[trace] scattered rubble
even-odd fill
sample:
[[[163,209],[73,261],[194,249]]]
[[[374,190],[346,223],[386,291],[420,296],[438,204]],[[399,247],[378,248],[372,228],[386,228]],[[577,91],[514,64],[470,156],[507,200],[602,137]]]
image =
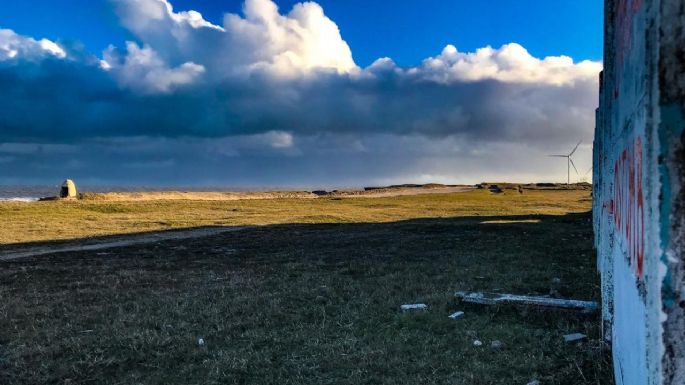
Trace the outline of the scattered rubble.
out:
[[[448,317],[452,319],[456,319],[459,318],[465,314],[463,311],[458,311],[454,313],[448,316]]]
[[[577,310],[586,313],[592,313],[598,310],[598,302],[567,299],[552,298],[537,296],[528,296],[508,294],[469,292],[456,292],[455,296],[468,303],[487,305],[494,305],[505,304],[531,306],[546,308],[555,308],[569,310]]]
[[[405,311],[418,310],[426,310],[428,305],[421,303],[417,304],[407,304],[401,305],[401,310]]]
[[[491,346],[490,346],[492,350],[498,351],[503,349],[505,345],[504,344],[504,343],[498,340],[495,340],[491,342]]]
[[[577,342],[585,340],[587,336],[581,333],[572,333],[574,334],[563,335],[565,342],[570,343]]]

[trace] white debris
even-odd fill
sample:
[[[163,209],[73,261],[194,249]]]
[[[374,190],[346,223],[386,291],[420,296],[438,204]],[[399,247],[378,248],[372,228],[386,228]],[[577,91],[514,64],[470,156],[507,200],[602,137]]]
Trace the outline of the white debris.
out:
[[[407,304],[401,305],[401,310],[405,311],[418,310],[426,310],[428,305],[421,303],[417,304]]]
[[[205,344],[205,342],[203,338],[199,338],[197,342],[198,346],[204,346]]]
[[[526,385],[540,385],[540,382],[538,380],[534,380],[530,382]]]
[[[491,349],[496,351],[501,350],[504,348],[504,343],[498,340],[495,340],[491,342]]]
[[[464,315],[465,313],[462,311],[458,311],[448,316],[451,319],[456,319]]]
[[[458,292],[454,294],[464,302],[486,305],[497,305],[501,304],[516,305],[536,306],[544,308],[556,308],[572,310],[578,310],[584,313],[591,313],[596,311],[600,308],[597,302],[545,297],[546,296],[528,296],[508,294],[472,292]]]
[[[575,333],[566,335],[563,336],[565,341],[570,343],[572,342],[576,342],[581,341],[587,338],[587,336],[581,333]]]
[[[473,343],[473,345],[478,347],[483,345],[483,343],[479,340],[475,340]]]

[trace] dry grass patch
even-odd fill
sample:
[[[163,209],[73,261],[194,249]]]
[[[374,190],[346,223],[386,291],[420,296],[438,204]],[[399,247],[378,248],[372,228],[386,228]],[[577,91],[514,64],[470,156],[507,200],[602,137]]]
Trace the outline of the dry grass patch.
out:
[[[511,191],[496,195],[483,190],[446,194],[432,194],[378,198],[333,198],[299,199],[287,198],[256,200],[217,201],[185,200],[133,201],[53,201],[28,203],[16,202],[0,202],[0,216],[4,221],[0,234],[0,244],[7,244],[40,241],[74,239],[97,236],[208,226],[264,225],[283,223],[346,223],[399,221],[403,219],[468,216],[544,214],[558,215],[589,210],[590,202],[589,191],[577,190],[531,190],[522,195]]]

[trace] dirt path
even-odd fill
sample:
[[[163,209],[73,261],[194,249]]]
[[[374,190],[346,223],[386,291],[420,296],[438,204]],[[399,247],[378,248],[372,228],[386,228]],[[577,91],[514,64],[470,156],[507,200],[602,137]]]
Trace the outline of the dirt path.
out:
[[[154,232],[142,234],[124,235],[120,235],[103,239],[93,239],[86,241],[72,242],[61,245],[45,245],[29,247],[19,247],[14,250],[0,251],[0,261],[8,261],[17,259],[57,253],[80,251],[95,251],[128,246],[142,244],[154,243],[163,241],[205,237],[228,232],[239,231],[247,227],[211,227],[209,228],[201,228],[186,230]]]
[[[474,190],[475,188],[468,186],[459,186],[455,187],[427,188],[399,188],[372,190],[368,191],[350,192],[343,192],[338,195],[342,197],[359,198],[380,198],[401,196],[405,196],[429,194],[442,194],[451,193],[466,192]]]

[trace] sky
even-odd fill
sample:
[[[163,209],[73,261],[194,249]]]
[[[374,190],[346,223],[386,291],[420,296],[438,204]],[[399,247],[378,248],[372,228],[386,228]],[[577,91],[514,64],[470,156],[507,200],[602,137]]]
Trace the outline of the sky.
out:
[[[482,181],[562,181],[567,175],[564,161],[546,156],[570,151],[580,139],[583,143],[574,159],[579,168],[579,178],[588,178],[602,48],[602,3],[593,0],[407,1],[322,0],[315,2],[256,0],[130,0],[1,2],[0,17],[0,184],[55,183],[67,177],[90,184],[267,187],[360,186],[374,184],[438,182],[449,183],[474,183]]]

